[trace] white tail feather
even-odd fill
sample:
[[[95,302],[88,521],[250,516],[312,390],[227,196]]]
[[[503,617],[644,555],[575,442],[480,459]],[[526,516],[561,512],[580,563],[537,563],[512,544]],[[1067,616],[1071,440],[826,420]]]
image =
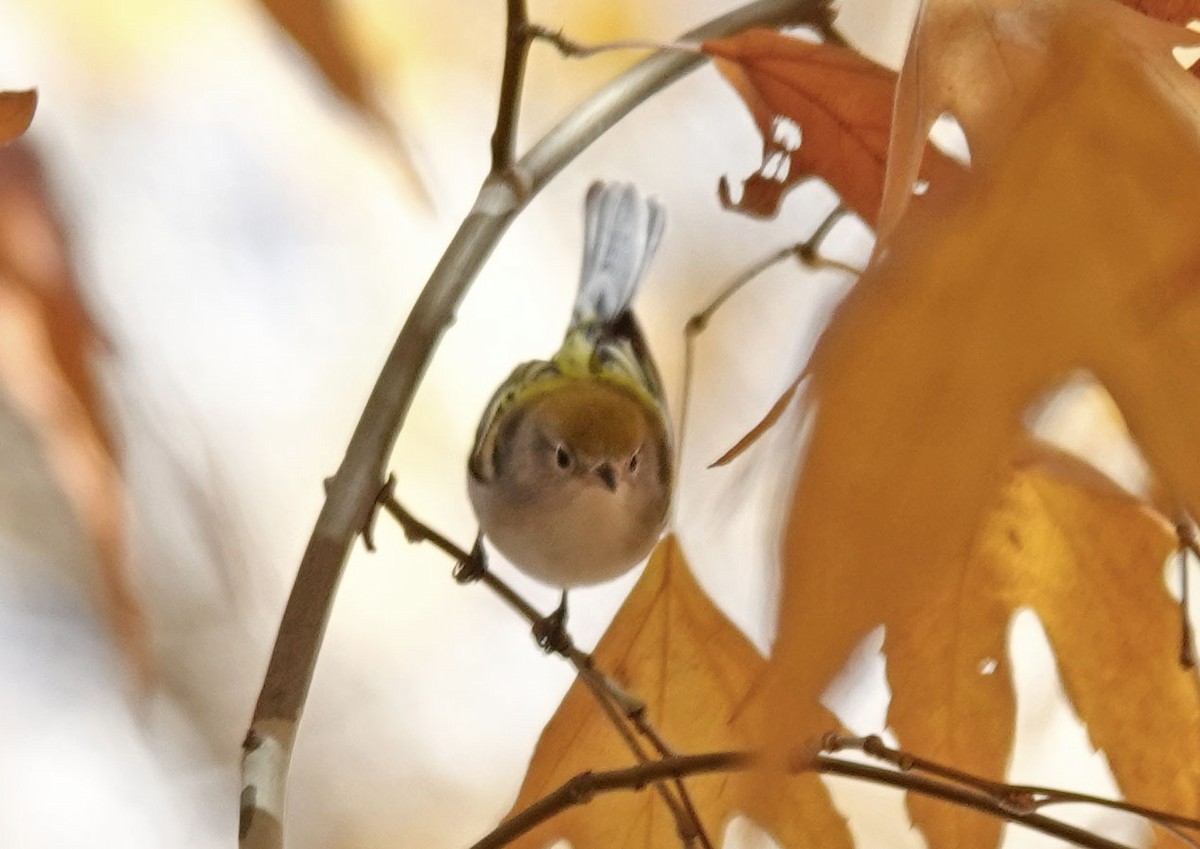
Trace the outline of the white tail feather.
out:
[[[664,207],[654,197],[642,197],[632,184],[595,182],[589,189],[586,200],[584,253],[580,285],[574,308],[572,324],[612,321],[628,309],[656,252],[664,229],[666,215]]]

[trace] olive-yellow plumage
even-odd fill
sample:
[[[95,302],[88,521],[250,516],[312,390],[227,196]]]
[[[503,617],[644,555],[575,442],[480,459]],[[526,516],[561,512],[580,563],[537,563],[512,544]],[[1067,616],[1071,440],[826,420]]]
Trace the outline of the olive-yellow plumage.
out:
[[[469,464],[468,490],[484,536],[517,567],[539,580],[564,589],[604,581],[621,575],[647,556],[660,536],[669,511],[673,476],[673,452],[670,427],[660,379],[630,307],[661,237],[665,214],[656,200],[640,196],[632,185],[595,183],[587,193],[583,271],[571,322],[561,347],[550,360],[523,363],[495,393],[481,421]]]

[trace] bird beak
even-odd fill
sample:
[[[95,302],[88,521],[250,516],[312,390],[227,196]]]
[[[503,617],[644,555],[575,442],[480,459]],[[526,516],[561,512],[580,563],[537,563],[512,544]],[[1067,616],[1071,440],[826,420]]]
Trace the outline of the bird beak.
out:
[[[596,473],[610,491],[615,493],[617,489],[617,480],[615,470],[611,463],[606,462],[599,465],[596,469]]]

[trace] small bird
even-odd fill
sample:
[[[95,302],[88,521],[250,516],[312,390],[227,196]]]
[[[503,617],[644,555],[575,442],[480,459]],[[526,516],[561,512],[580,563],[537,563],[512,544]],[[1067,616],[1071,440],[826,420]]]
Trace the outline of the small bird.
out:
[[[514,565],[534,578],[564,590],[563,601],[553,617],[565,618],[566,589],[602,582],[625,573],[650,553],[665,526],[672,492],[674,459],[671,429],[661,380],[630,306],[661,240],[666,212],[656,199],[642,197],[633,185],[596,182],[588,189],[585,207],[585,245],[580,283],[565,341],[549,361],[529,361],[518,366],[492,397],[481,419],[468,465],[468,491],[483,534]]]

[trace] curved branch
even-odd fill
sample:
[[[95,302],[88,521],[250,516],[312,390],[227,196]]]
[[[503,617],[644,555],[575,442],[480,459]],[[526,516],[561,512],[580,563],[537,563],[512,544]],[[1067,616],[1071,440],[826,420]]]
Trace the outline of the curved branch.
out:
[[[434,350],[470,284],[513,219],[537,191],[591,143],[645,99],[704,62],[704,57],[670,50],[643,60],[594,94],[550,132],[513,166],[517,182],[493,173],[484,180],[477,199],[415,303],[379,375],[338,470],[328,483],[326,498],[304,554],[282,618],[249,731],[243,744],[240,840],[244,849],[271,849],[282,845],[282,819],[287,773],[297,725],[307,695],[336,587],[352,544],[375,511],[386,462]],[[730,34],[752,26],[779,26],[821,22],[828,16],[828,0],[758,0],[686,34],[685,39],[700,40]]]
[[[1056,837],[1073,844],[1091,849],[1130,849],[1123,844],[1114,842],[1083,829],[1040,814],[1020,812],[1010,809],[991,796],[968,788],[919,775],[899,772],[822,755],[818,757],[815,771],[829,775],[836,775],[895,787],[969,808]]]
[[[858,751],[891,764],[903,772],[916,771],[965,786],[991,797],[998,804],[1019,813],[1031,813],[1051,805],[1062,804],[1088,804],[1132,814],[1165,828],[1181,828],[1200,830],[1200,820],[1124,801],[1037,785],[1013,784],[986,779],[885,744],[879,735],[856,737],[829,734],[823,741],[824,750],[830,752],[849,750]]]
[[[546,796],[507,820],[470,849],[499,849],[543,822],[571,807],[589,802],[597,793],[638,790],[649,782],[698,774],[741,771],[753,766],[756,759],[751,752],[731,751],[669,757],[628,768],[577,775]],[[980,811],[1089,849],[1129,849],[1124,845],[1105,839],[1085,830],[1039,814],[1022,814],[1003,808],[992,796],[943,781],[821,755],[797,769],[895,787]]]

